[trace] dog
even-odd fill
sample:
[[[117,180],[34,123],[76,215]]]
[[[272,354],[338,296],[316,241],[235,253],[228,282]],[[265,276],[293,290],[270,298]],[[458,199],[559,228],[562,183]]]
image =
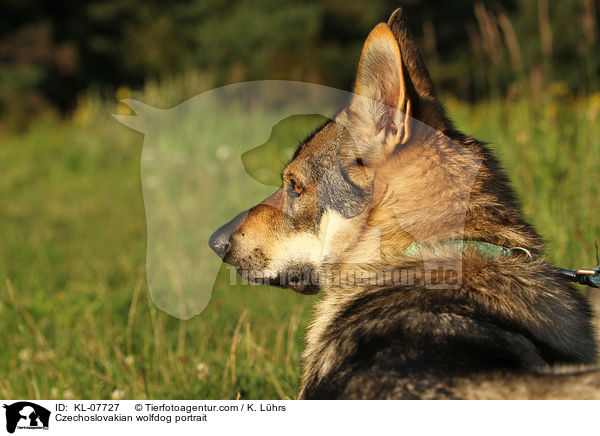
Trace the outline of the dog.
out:
[[[323,293],[307,332],[299,399],[465,399],[552,398],[600,398],[600,378],[596,366],[597,352],[590,307],[585,298],[553,267],[542,260],[543,240],[523,217],[516,198],[499,164],[485,144],[456,130],[446,114],[413,37],[404,12],[400,8],[370,32],[362,50],[352,100],[301,143],[282,175],[282,185],[274,194],[218,229],[210,238],[209,245],[226,262],[234,266],[244,278],[286,287],[305,294]]]

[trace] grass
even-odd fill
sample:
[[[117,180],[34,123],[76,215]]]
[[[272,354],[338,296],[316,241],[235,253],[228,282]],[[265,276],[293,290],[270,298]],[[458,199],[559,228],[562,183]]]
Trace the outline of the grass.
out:
[[[303,346],[302,335],[316,300],[279,289],[228,285],[229,271],[220,270],[209,305],[200,315],[186,321],[176,319],[157,309],[150,297],[145,277],[146,223],[140,178],[142,136],[120,125],[107,115],[115,109],[95,98],[84,99],[72,120],[34,123],[25,133],[4,136],[0,145],[0,201],[3,206],[0,215],[0,326],[5,344],[0,363],[0,397],[7,398],[59,399],[64,398],[221,398],[269,399],[295,397],[300,370],[298,359]],[[460,129],[492,143],[514,183],[528,218],[550,242],[547,255],[551,261],[566,267],[593,266],[593,242],[599,237],[600,99],[598,95],[584,98],[549,96],[546,101],[533,103],[524,100],[487,102],[472,107],[450,99],[449,110]],[[171,95],[171,103],[177,103],[182,91],[171,83],[164,85],[178,90],[176,95],[156,84],[149,85],[140,99],[155,105],[165,101],[161,93]],[[207,202],[221,200],[208,196]]]

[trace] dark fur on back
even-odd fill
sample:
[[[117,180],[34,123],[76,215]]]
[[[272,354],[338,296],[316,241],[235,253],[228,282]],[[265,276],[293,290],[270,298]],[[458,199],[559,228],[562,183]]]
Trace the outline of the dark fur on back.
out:
[[[473,396],[458,389],[465,383],[478,378],[489,382],[506,380],[506,373],[548,383],[542,376],[557,365],[595,363],[596,351],[590,320],[591,316],[588,304],[579,293],[567,284],[560,285],[560,277],[548,266],[535,261],[525,265],[505,260],[501,262],[482,259],[474,253],[465,257],[465,284],[459,292],[429,289],[420,286],[380,288],[360,294],[345,303],[322,336],[321,352],[332,346],[339,357],[323,378],[316,377],[306,380],[302,398],[406,398],[463,398]],[[487,396],[494,397],[493,386],[488,386]],[[406,266],[418,268],[418,264]]]

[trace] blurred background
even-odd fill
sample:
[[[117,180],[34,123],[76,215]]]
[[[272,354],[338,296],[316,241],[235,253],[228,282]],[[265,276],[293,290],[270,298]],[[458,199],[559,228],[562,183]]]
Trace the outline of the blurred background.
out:
[[[303,1],[245,0],[216,2],[197,0],[168,2],[129,0],[66,1],[6,0],[0,7],[0,106],[3,129],[22,127],[44,112],[54,111],[61,115],[73,112],[82,93],[93,88],[103,96],[112,96],[119,87],[138,89],[150,80],[164,80],[194,71],[206,76],[216,86],[238,81],[262,79],[286,79],[316,82],[343,89],[350,89],[362,43],[373,25],[384,20],[399,5],[394,0],[347,0]],[[413,19],[412,24],[439,89],[444,93],[471,102],[490,97],[522,94],[526,91],[536,97],[553,82],[558,92],[579,94],[597,91],[598,85],[598,6],[596,0],[527,1],[497,0],[490,2],[405,0],[402,5]]]
[[[156,309],[148,296],[145,274],[146,227],[139,169],[143,136],[117,123],[110,114],[132,114],[118,99],[133,98],[166,109],[213,87],[247,80],[282,79],[305,81],[351,90],[361,47],[370,29],[400,5],[406,9],[432,77],[458,128],[491,143],[510,175],[526,215],[548,241],[547,259],[566,268],[594,266],[594,240],[600,236],[600,126],[599,0],[521,1],[354,0],[292,1],[258,0],[188,1],[122,0],[74,1],[4,0],[0,5],[0,327],[8,350],[0,358],[0,398],[294,398],[297,388],[302,337],[315,299],[272,288],[230,286],[228,270],[220,273],[208,309],[190,321],[177,320]],[[222,147],[210,151],[217,159],[239,165],[240,159]],[[204,191],[201,202],[220,201]]]

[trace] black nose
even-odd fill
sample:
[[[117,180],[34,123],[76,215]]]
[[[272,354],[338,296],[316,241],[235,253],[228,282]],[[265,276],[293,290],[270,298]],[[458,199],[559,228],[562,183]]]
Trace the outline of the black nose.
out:
[[[247,215],[247,211],[244,211],[236,216],[235,218],[218,229],[209,237],[209,245],[214,252],[222,259],[224,258],[230,248],[231,244],[230,238],[232,233],[237,230]]]
[[[230,235],[224,232],[222,232],[220,228],[212,234],[209,240],[209,245],[214,252],[222,259],[223,259],[230,245],[229,239]]]

